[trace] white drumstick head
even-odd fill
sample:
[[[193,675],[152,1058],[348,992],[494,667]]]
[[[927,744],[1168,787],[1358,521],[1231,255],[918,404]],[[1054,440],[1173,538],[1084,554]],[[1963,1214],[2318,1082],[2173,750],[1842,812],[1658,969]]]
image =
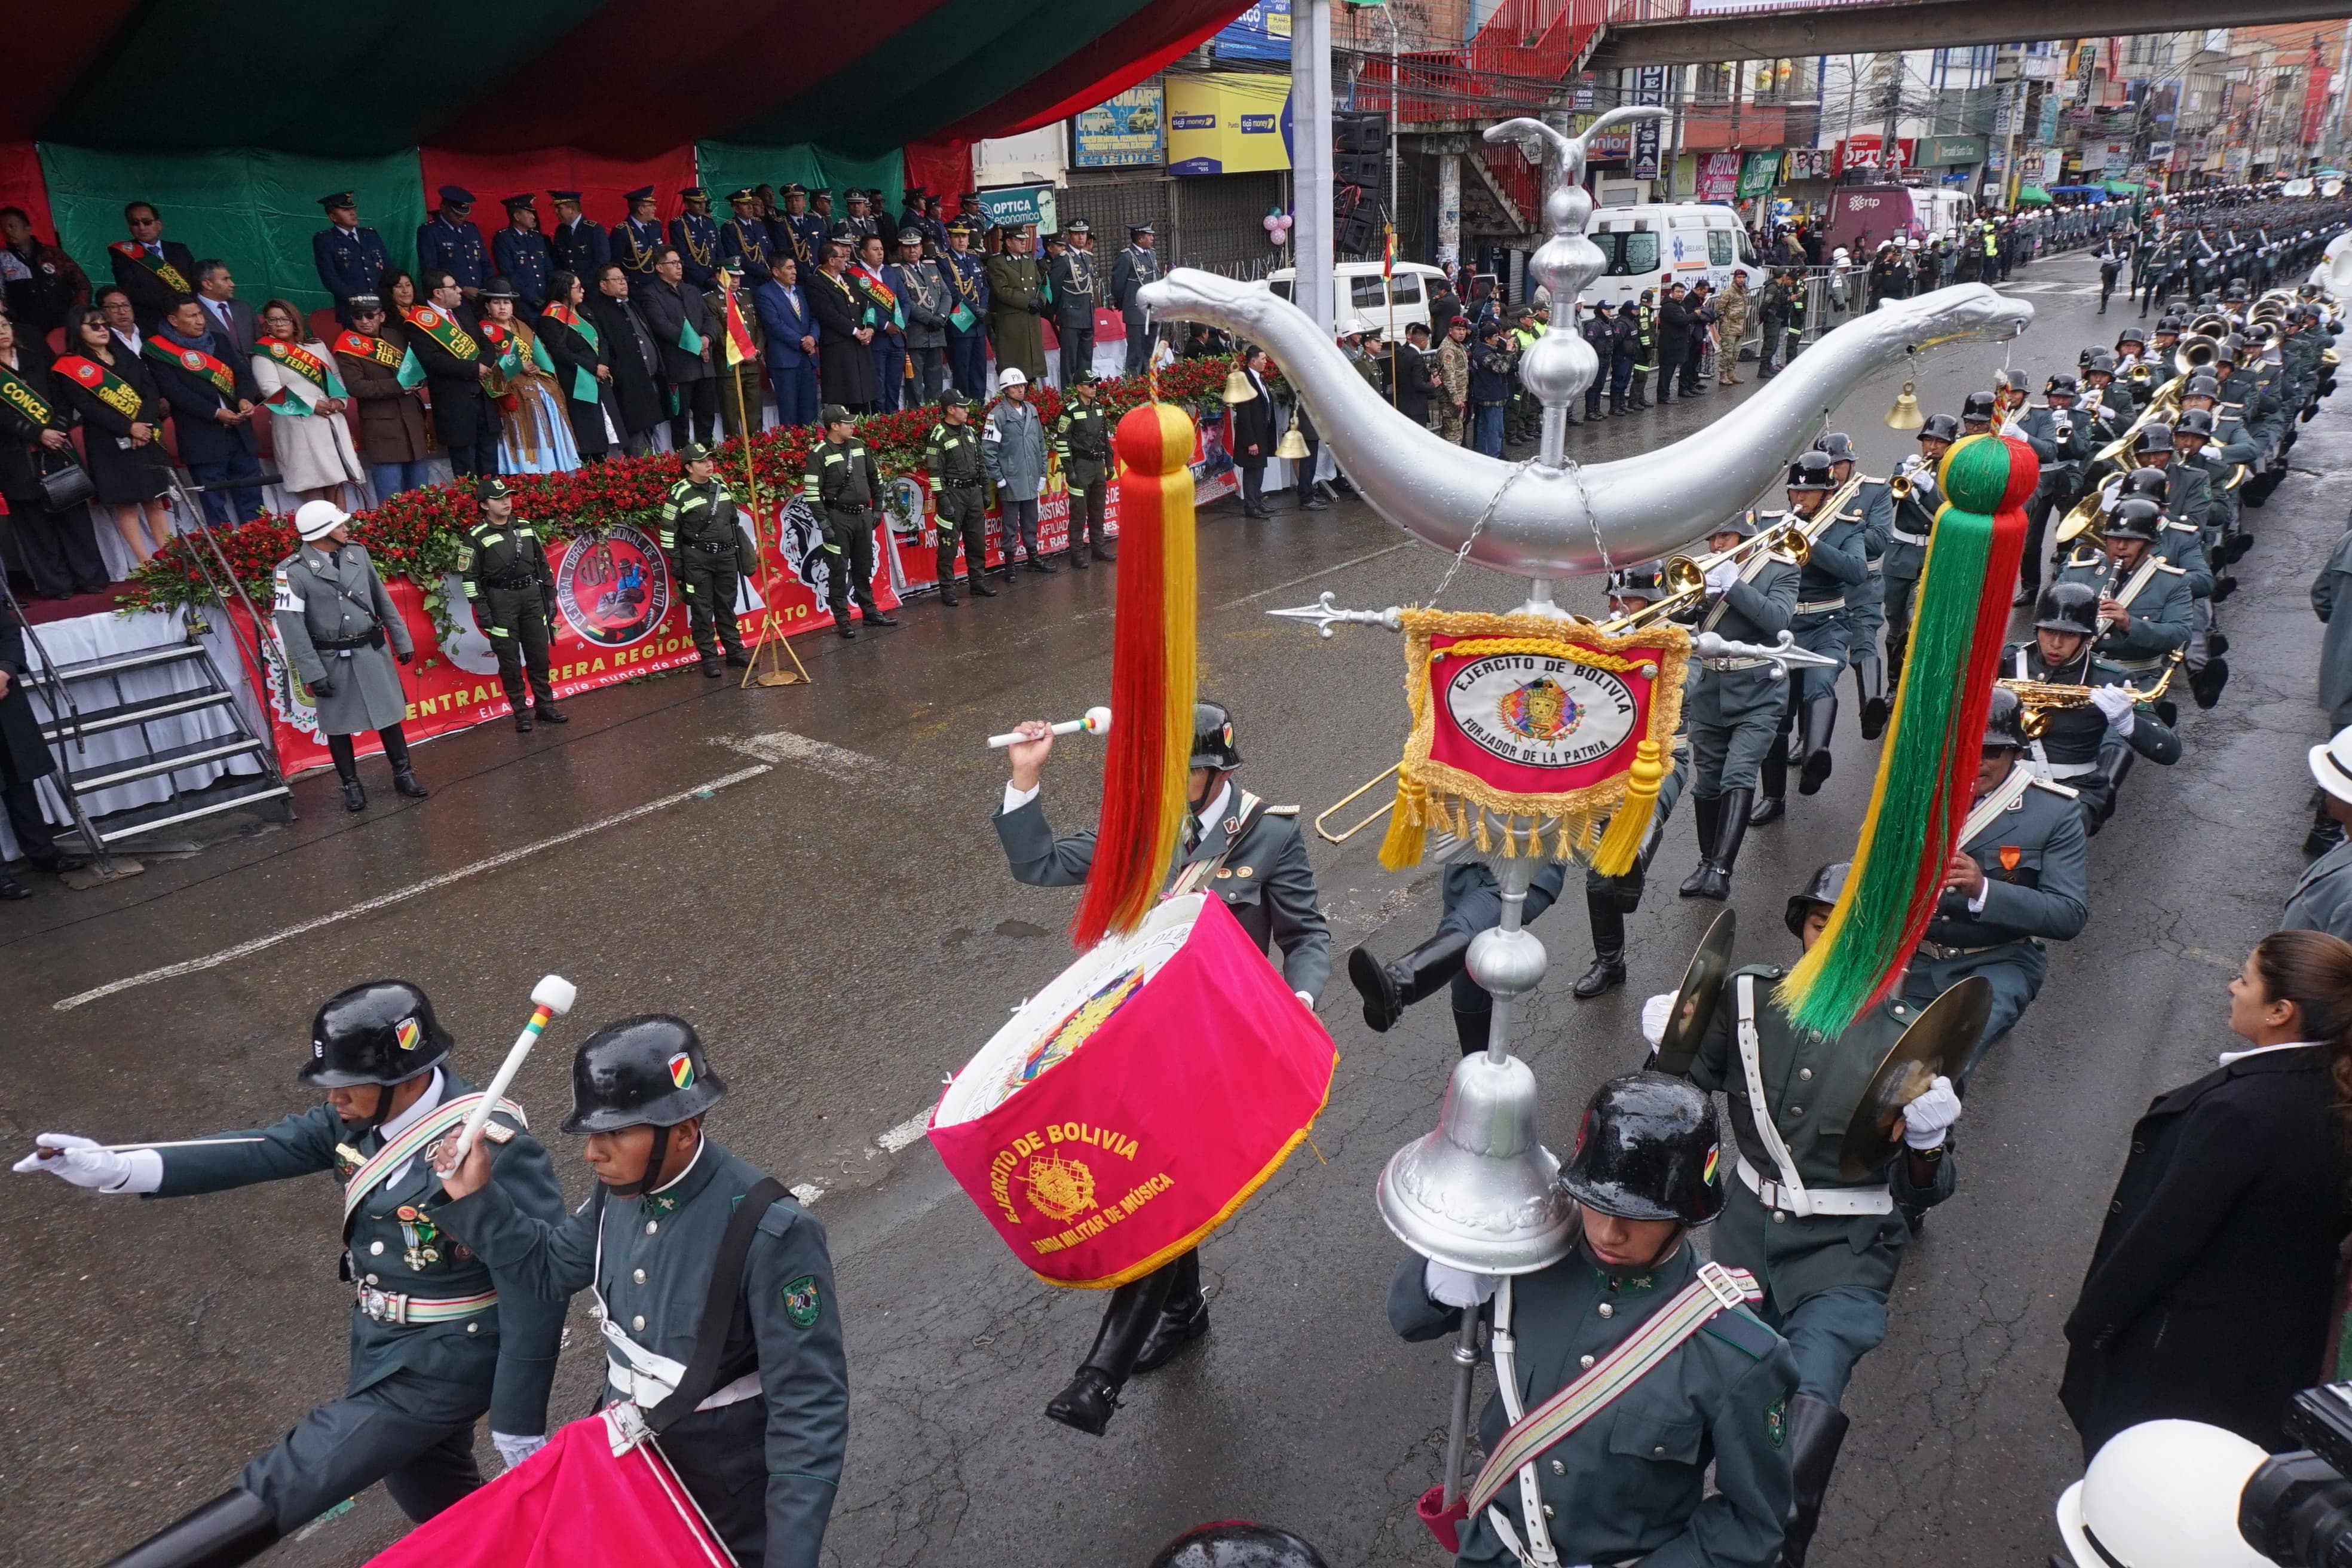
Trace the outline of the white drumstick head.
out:
[[[1089,708],[1084,716],[1083,721],[1086,732],[1098,735],[1108,733],[1112,722],[1112,710],[1104,705]]]
[[[557,974],[549,974],[541,980],[531,993],[530,999],[535,1006],[543,1006],[557,1016],[567,1015],[576,1001],[577,986]]]

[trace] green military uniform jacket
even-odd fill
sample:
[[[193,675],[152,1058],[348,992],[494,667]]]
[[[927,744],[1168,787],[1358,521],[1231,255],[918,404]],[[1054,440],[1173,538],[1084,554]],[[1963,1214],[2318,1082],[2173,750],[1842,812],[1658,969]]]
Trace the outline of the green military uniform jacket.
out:
[[[2087,921],[2086,835],[2072,788],[2037,779],[2027,785],[2015,801],[1960,845],[1988,877],[1983,910],[1970,912],[1968,896],[1957,890],[1943,892],[1925,932],[1927,940],[1951,948],[1979,948],[2011,942],[2074,939]]]
[[[1798,1380],[1790,1352],[1779,1336],[1743,1308],[1719,1312],[1649,1373],[1535,1461],[1548,1530],[1562,1564],[1615,1564],[1639,1559],[1644,1568],[1770,1568],[1776,1562],[1792,1492],[1785,1440],[1785,1407]],[[1643,1275],[1602,1268],[1580,1245],[1557,1265],[1513,1279],[1516,1366],[1523,1408],[1533,1409],[1619,1345],[1696,1275],[1697,1255],[1685,1239],[1667,1260]],[[1430,1300],[1423,1289],[1423,1258],[1405,1258],[1391,1279],[1388,1300],[1390,1324],[1406,1341],[1421,1342],[1459,1331],[1460,1311]],[[1463,1525],[1461,1563],[1484,1568],[1513,1562],[1483,1516]],[[1502,1400],[1496,1395],[1485,1407],[1478,1427],[1489,1452],[1508,1427]],[[1519,1486],[1511,1483],[1496,1498],[1523,1542],[1527,1538]],[[1712,1463],[1716,1490],[1705,1485]]]
[[[698,485],[685,478],[672,483],[667,492],[660,519],[659,543],[681,575],[690,559],[698,562],[724,552],[698,548],[689,555],[689,548],[731,543],[735,553],[734,569],[746,574],[756,571],[756,553],[749,564],[745,560],[746,545],[736,502],[728,487],[715,477]]]
[[[555,615],[554,576],[543,546],[530,521],[511,515],[504,525],[481,521],[467,534],[459,563],[467,602],[478,626],[488,635],[504,637],[513,630],[501,621],[499,602],[489,595],[536,593],[551,624]]]
[[[987,479],[979,433],[970,422],[953,426],[942,421],[933,426],[928,437],[926,452],[927,467],[934,491],[947,489],[984,485]]]
[[[551,1221],[525,1212],[494,1185],[445,1206],[444,1226],[501,1272],[555,1301],[589,1288],[601,1296],[608,1373],[605,1405],[634,1396],[647,1408],[659,1399],[631,1377],[611,1331],[681,1369],[691,1361],[715,1258],[736,1205],[764,1174],[706,1137],[690,1168],[660,1191],[635,1198],[613,1198],[603,1189],[568,1217]],[[816,1568],[845,1449],[848,1396],[838,1299],[823,1228],[793,1200],[780,1197],[760,1221],[747,1260],[718,1376],[720,1388],[754,1373],[767,1409],[764,1445],[741,1456],[743,1476],[719,1478],[739,1486],[764,1474],[768,1532],[764,1563],[744,1568]]]
[[[810,450],[803,483],[805,499],[824,512],[851,514],[861,519],[876,506],[882,490],[878,469],[862,440],[854,434],[845,441],[824,441]]]
[[[1920,1010],[1900,998],[1881,1002],[1837,1037],[1798,1029],[1769,996],[1786,973],[1778,966],[1753,965],[1728,976],[1688,1075],[1695,1086],[1726,1093],[1742,1163],[1763,1182],[1780,1182],[1780,1171],[1761,1138],[1737,1037],[1738,976],[1753,976],[1760,1076],[1772,1122],[1808,1191],[1887,1187],[1895,1205],[1925,1208],[1951,1196],[1957,1178],[1948,1152],[1929,1188],[1913,1187],[1906,1157],[1899,1152],[1873,1181],[1856,1184],[1840,1173],[1840,1152],[1847,1126],[1879,1063]],[[1805,1300],[1838,1286],[1889,1294],[1910,1232],[1901,1214],[1801,1215],[1769,1209],[1751,1188],[1738,1164],[1727,1161],[1725,1209],[1710,1232],[1716,1261],[1751,1272],[1783,1318]]]
[[[1073,403],[1066,405],[1054,430],[1055,446],[1067,483],[1076,489],[1088,489],[1108,478],[1113,468],[1110,424],[1098,405]]]
[[[2099,709],[2087,704],[2048,710],[2044,731],[2033,739],[2028,755],[2037,763],[2075,768],[2095,761],[2112,729]],[[2053,666],[2042,656],[2038,640],[2009,645],[2002,652],[1998,678],[2100,687],[2128,683],[2126,672],[2095,658],[2080,655],[2062,666]],[[2155,715],[2150,704],[2137,704],[2131,734],[2122,742],[2158,765],[2172,765],[2183,752],[2178,734]]]
[[[2155,672],[2172,651],[2185,647],[2192,629],[2189,589],[2186,571],[2158,557],[2142,586],[2135,593],[2130,586],[2139,574],[2140,567],[2115,575],[2115,597],[2132,596],[2124,604],[2130,619],[2130,628],[2105,630],[2095,642],[2095,656],[2136,677]],[[2082,549],[2068,556],[2055,581],[2084,584],[2097,591],[2106,589],[2111,574],[2109,559],[2104,552]]]
[[[399,1314],[379,1300],[376,1317],[355,1302],[352,1317],[348,1394],[355,1394],[404,1372],[486,1388],[491,1430],[518,1436],[541,1434],[560,1343],[566,1301],[545,1296],[446,1235],[442,1214],[447,1203],[428,1158],[421,1153],[365,1195],[343,1239],[341,1277],[364,1288],[422,1302],[462,1300],[496,1290],[496,1304],[486,1310],[432,1323],[385,1321]],[[259,1138],[261,1142],[162,1149],[163,1177],[154,1197],[177,1197],[330,1172],[339,1197],[350,1174],[384,1144],[378,1133],[360,1133],[323,1102],[268,1126],[219,1136]],[[561,1220],[565,1204],[547,1154],[520,1121],[499,1111],[484,1134],[493,1163],[489,1190],[509,1211],[544,1224]],[[476,1088],[444,1064],[439,1105],[473,1092]]]
[[[2182,571],[2191,599],[2210,597],[2215,584],[2215,575],[2209,563],[2204,530],[2195,521],[2177,521],[2168,514],[2161,523],[2155,547],[2158,557]],[[2169,471],[2177,479],[2184,473],[2182,465],[2175,463]]]
[[[1888,539],[1881,564],[1883,575],[1916,581],[1922,574],[1936,513],[1942,502],[1934,464],[1923,462],[1905,468],[1910,475],[1910,490],[1902,498],[1892,498],[1892,516],[1888,528]]]
[[[1806,634],[1840,620],[1846,594],[1867,580],[1867,554],[1864,535],[1864,513],[1857,499],[1815,535],[1806,560],[1800,569],[1790,626],[1801,643]],[[1760,516],[1760,521],[1767,530],[1782,524],[1799,528],[1808,521],[1790,509]]]
[[[1738,642],[1770,646],[1791,623],[1801,572],[1794,563],[1777,558],[1768,560],[1750,579],[1736,583],[1698,616],[1696,627]],[[1764,662],[1731,668],[1739,661],[1713,662],[1693,659],[1686,679],[1686,691],[1696,698],[1703,692],[1713,696],[1715,718],[1737,717],[1769,706],[1777,709],[1786,696],[1787,679]],[[1694,715],[1692,723],[1706,721]]]

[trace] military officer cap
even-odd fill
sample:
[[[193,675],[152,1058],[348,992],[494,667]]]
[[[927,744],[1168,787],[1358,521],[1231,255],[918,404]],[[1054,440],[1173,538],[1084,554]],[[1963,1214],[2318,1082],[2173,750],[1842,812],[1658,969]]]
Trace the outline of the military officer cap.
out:
[[[2139,467],[2126,476],[2118,489],[2117,500],[2142,497],[2161,501],[2167,494],[2168,479],[2166,469],[2153,467]]]
[[[750,187],[741,187],[731,193],[727,199],[730,205],[755,202],[759,199],[755,191]]]
[[[351,296],[345,300],[351,314],[357,315],[384,310],[382,299],[373,293]]]
[[[835,224],[829,235],[829,240],[847,244],[854,244],[859,237],[858,232],[845,221]]]
[[[559,189],[547,192],[552,201],[578,204],[583,198],[583,193],[577,190],[564,190]]]
[[[577,1050],[572,1068],[573,1111],[561,1125],[564,1133],[580,1135],[646,1125],[667,1129],[702,1113],[726,1095],[728,1087],[709,1067],[699,1037],[688,1023],[675,1016],[656,1015],[624,1019],[599,1029]]]
[[[1327,1561],[1307,1541],[1286,1530],[1244,1521],[1224,1521],[1191,1529],[1166,1544],[1152,1559],[1148,1568],[1328,1568]]]
[[[476,496],[477,501],[483,502],[509,499],[511,493],[502,478],[497,475],[488,475],[481,478],[478,484]]]
[[[683,463],[689,463],[713,460],[712,451],[705,443],[696,441],[688,443],[677,454]]]
[[[349,208],[356,206],[354,194],[348,190],[329,195],[319,198],[320,205],[331,212],[339,208]]]
[[[924,237],[921,231],[911,227],[899,229],[895,241],[899,245],[919,245],[923,242]]]
[[[853,187],[846,193],[846,200],[852,204],[870,204],[868,194],[863,190]]]
[[[2207,409],[2188,409],[2178,416],[2175,426],[2175,437],[2192,436],[2210,441],[2214,437],[2214,415]]]
[[[1076,373],[1069,384],[1071,391],[1081,389],[1093,390],[1098,386],[1100,379],[1092,370],[1083,370]]]
[[[1675,1221],[1687,1226],[1704,1225],[1717,1217],[1724,1201],[1718,1179],[1719,1140],[1712,1098],[1683,1079],[1644,1070],[1612,1079],[1594,1092],[1580,1122],[1574,1151],[1560,1177],[1562,1187],[1580,1205],[1614,1217],[1640,1221]]]
[[[1235,747],[1234,727],[1229,710],[1217,702],[1201,701],[1194,704],[1193,734],[1189,767],[1230,770],[1242,764],[1243,760]]]
[[[1130,235],[1148,235],[1156,236],[1156,226],[1149,222],[1128,225]]]
[[[1958,420],[1951,415],[1939,413],[1927,417],[1916,439],[1939,439],[1949,442],[1958,440],[1962,433]]]
[[[2042,591],[2036,603],[2034,625],[2035,630],[2052,630],[2086,636],[2095,635],[2098,629],[2098,593],[2089,584],[2062,581]]]
[[[789,183],[783,186],[781,195],[787,196],[797,195],[806,196],[808,193],[807,188],[802,184],[797,182]]]
[[[337,993],[318,1009],[312,1027],[312,1056],[297,1075],[305,1085],[324,1089],[396,1084],[428,1072],[453,1049],[453,1039],[438,1023],[429,998],[420,988],[405,981],[388,979],[364,983]]]
[[[1843,891],[1851,869],[1851,862],[1833,862],[1818,868],[1801,890],[1789,899],[1784,909],[1784,923],[1791,935],[1801,939],[1804,925],[1811,909],[1817,905],[1824,910],[1832,909]]]
[[[1850,436],[1843,432],[1826,432],[1815,441],[1813,449],[1827,456],[1832,463],[1843,461],[1851,462],[1857,460]]]
[[[2158,452],[2170,453],[2173,449],[2172,426],[2163,424],[2151,424],[2142,428],[2137,447],[2143,456]]]
[[[2022,702],[2014,691],[1996,686],[1989,709],[1981,747],[1983,751],[2006,750],[2025,751],[2032,742],[2024,731]]]
[[[2052,374],[2047,380],[2044,388],[2046,395],[2072,397],[2079,393],[2079,380],[2074,374],[2062,372]]]
[[[1800,454],[1789,465],[1786,487],[1790,489],[1829,489],[1832,488],[1832,458],[1827,452],[1810,450]]]
[[[502,275],[491,277],[479,289],[478,297],[482,300],[519,300],[520,295],[511,281]]]
[[[902,188],[904,197],[911,199],[921,198],[929,195],[926,188],[919,185],[908,185]]]
[[[451,184],[439,187],[437,193],[439,202],[442,206],[470,206],[476,199],[471,192],[460,186]]]
[[[720,264],[720,269],[732,276],[739,278],[744,276],[744,266],[740,257],[728,257]]]
[[[1068,242],[1062,231],[1057,229],[1043,236],[1043,242],[1049,246],[1067,248]]]
[[[2158,538],[2163,512],[2158,502],[2143,497],[2135,497],[2118,502],[2105,526],[2104,532],[2107,539],[2135,539],[2152,542]]]
[[[947,228],[950,236],[961,235],[968,237],[978,232],[977,226],[964,217],[960,216],[948,224]]]
[[[1989,423],[1993,416],[1995,401],[1994,394],[1987,390],[1969,394],[1964,400],[1961,416],[1962,421]]]
[[[647,202],[655,200],[654,186],[647,185],[634,189],[625,194],[625,201],[632,205],[643,201]]]
[[[950,388],[941,398],[941,407],[946,408],[970,408],[974,401],[959,389]]]
[[[1091,226],[1084,218],[1078,218],[1065,226],[1065,233],[1071,235],[1087,235],[1091,233]]]
[[[535,204],[535,193],[522,193],[507,196],[501,199],[501,205],[510,213],[520,210],[532,207]]]
[[[823,425],[829,426],[835,424],[850,422],[855,418],[846,407],[838,404],[827,404],[823,406],[820,418]]]
[[[814,197],[824,197],[829,199],[832,194],[831,186],[821,185],[810,189],[809,194]]]

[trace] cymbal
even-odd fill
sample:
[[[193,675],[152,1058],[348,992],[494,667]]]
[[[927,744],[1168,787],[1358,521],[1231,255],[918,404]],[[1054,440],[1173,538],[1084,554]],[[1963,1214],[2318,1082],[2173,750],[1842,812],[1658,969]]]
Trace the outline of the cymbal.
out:
[[[1840,1176],[1846,1181],[1862,1181],[1874,1177],[1901,1145],[1904,1107],[1928,1089],[1937,1076],[1949,1076],[1965,1064],[1989,1017],[1991,999],[1990,981],[1972,974],[1940,994],[1921,1012],[1888,1050],[1861,1098],[1845,1131],[1840,1152]]]
[[[1686,1075],[1715,1013],[1731,963],[1737,927],[1736,911],[1727,907],[1717,914],[1689,961],[1653,1064],[1655,1071],[1678,1077]]]

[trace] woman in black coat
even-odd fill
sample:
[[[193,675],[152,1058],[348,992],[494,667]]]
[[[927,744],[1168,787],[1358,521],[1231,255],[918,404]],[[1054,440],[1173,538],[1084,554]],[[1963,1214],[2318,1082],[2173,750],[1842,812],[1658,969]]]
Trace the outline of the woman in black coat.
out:
[[[165,499],[171,484],[169,463],[161,439],[165,406],[152,370],[113,337],[98,308],[85,305],[68,315],[65,350],[54,373],[54,383],[84,426],[86,456],[100,503],[109,510],[128,551],[142,564],[174,536]],[[101,374],[79,380],[72,371],[87,363],[111,375],[137,397],[136,410],[119,409],[100,396],[97,389],[108,384]]]
[[[0,314],[0,374],[21,384],[24,396],[0,395],[0,499],[5,499],[37,593],[61,600],[106,587],[108,573],[97,545],[86,501],[52,509],[41,484],[43,475],[62,472],[78,462],[68,432],[73,417],[56,386],[47,346]],[[40,405],[47,405],[47,419],[37,418]]]
[[[2086,1461],[2115,1433],[2147,1421],[2176,1417],[2225,1427],[2273,1452],[2289,1447],[2282,1425],[2291,1394],[2330,1375],[2336,1338],[2333,1306],[2338,1248],[2352,1223],[2345,1107],[2352,1079],[2352,945],[2323,933],[2295,930],[2264,937],[2231,985],[2231,1027],[2252,1047],[2222,1056],[2220,1069],[2158,1098],[2135,1127],[2128,1156],[2065,1334],[2071,1346],[2060,1397],[2081,1435]]]
[[[560,270],[549,279],[549,306],[536,321],[539,340],[556,366],[556,381],[580,455],[586,461],[598,461],[614,454],[625,433],[619,414],[612,366],[602,346],[602,331],[584,309],[585,289],[577,275]],[[583,389],[593,394],[584,400],[577,395]],[[591,343],[589,332],[596,333],[597,342]]]

